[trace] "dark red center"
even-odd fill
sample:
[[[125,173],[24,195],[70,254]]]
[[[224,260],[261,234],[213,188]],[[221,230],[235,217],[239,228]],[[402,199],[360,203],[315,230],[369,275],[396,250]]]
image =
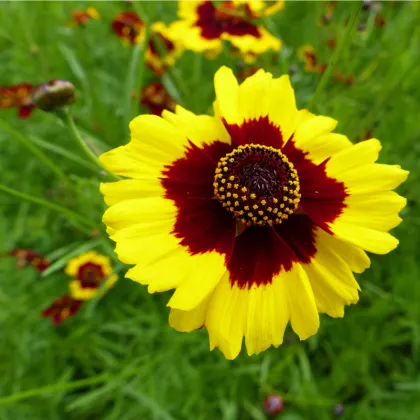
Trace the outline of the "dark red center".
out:
[[[80,281],[82,287],[91,288],[96,288],[101,284],[105,277],[104,273],[100,265],[93,263],[89,262],[79,267],[78,274],[78,278]]]
[[[249,144],[239,147],[220,159],[216,171],[213,185],[215,196],[223,206],[235,216],[238,222],[250,225],[280,224],[291,214],[296,210],[300,199],[300,188],[297,173],[292,164],[280,151],[271,147],[253,144]]]

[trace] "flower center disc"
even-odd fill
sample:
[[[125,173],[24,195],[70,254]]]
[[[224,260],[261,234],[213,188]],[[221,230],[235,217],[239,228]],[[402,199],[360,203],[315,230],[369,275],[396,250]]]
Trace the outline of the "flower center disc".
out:
[[[278,150],[274,148],[255,144],[249,144],[237,148],[220,159],[215,174],[213,186],[215,196],[222,205],[235,216],[238,222],[243,223],[248,226],[257,225],[261,226],[266,225],[280,224],[291,214],[296,210],[301,196],[298,175],[292,163]]]

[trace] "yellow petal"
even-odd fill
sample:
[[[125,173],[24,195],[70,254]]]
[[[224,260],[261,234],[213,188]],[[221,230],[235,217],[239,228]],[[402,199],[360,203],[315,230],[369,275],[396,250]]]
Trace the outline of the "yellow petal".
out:
[[[220,281],[227,269],[225,265],[224,256],[212,251],[208,253],[195,255],[193,258],[186,253],[185,257],[179,261],[173,270],[183,270],[185,265],[184,260],[188,259],[192,266],[189,273],[178,287],[168,303],[170,307],[187,311],[193,309],[209,295],[214,289]]]
[[[318,229],[316,235],[316,244],[317,252],[310,264],[304,264],[303,267],[307,274],[314,294],[317,307],[319,312],[326,313],[334,317],[342,317],[344,314],[344,306],[358,302],[358,294],[359,286],[347,262],[347,255],[338,253],[338,249],[331,246],[332,242],[327,239],[328,234]]]
[[[116,230],[135,224],[147,224],[145,223],[174,220],[176,216],[176,209],[172,201],[159,197],[149,197],[142,199],[133,199],[121,201],[113,205],[106,210],[103,217],[103,223]]]
[[[240,124],[243,120],[240,116],[238,106],[238,101],[239,89],[237,81],[231,69],[223,66],[216,72],[214,79],[218,110],[221,117],[225,119],[228,124]]]
[[[290,137],[296,128],[299,116],[296,105],[295,94],[290,82],[289,76],[285,75],[272,81],[269,96],[270,100],[269,109],[269,119],[277,126],[279,126],[285,143]]]
[[[315,116],[311,118],[304,118],[301,123],[297,128],[293,138],[296,146],[301,149],[306,151],[311,149],[311,142],[317,139],[317,137],[323,136],[333,131],[337,124],[337,121],[331,118],[323,116]]]
[[[303,151],[308,153],[308,158],[316,164],[320,164],[326,159],[352,146],[352,144],[349,139],[345,136],[341,134],[333,133],[328,133],[314,138],[309,142],[305,143],[304,147],[301,145]]]
[[[318,228],[316,232],[317,242],[320,240],[323,246],[334,251],[338,255],[344,257],[347,264],[352,271],[357,273],[361,273],[370,267],[370,260],[365,251],[358,247],[353,245],[325,232]]]
[[[244,120],[257,119],[262,116],[266,116],[269,112],[270,96],[272,75],[261,70],[249,77],[239,86],[239,94],[238,99],[239,113]]]
[[[372,139],[370,140],[364,141],[347,148],[336,154],[331,158],[327,165],[327,172],[332,177],[338,177],[347,170],[365,165],[372,164],[378,159],[379,153],[382,147],[380,143],[377,139]]]
[[[209,144],[215,141],[221,141],[230,144],[230,137],[221,121],[212,117],[204,115],[196,115],[186,110],[179,106],[177,106],[175,114],[169,111],[163,110],[162,117],[169,121],[194,144],[198,147],[201,147],[205,144]]]
[[[279,51],[282,45],[281,41],[277,38],[271,34],[262,26],[258,26],[257,28],[260,35],[258,38],[252,35],[242,35],[238,36],[232,35],[228,33],[222,33],[221,39],[230,41],[242,54],[252,53],[258,55],[262,54],[270,50],[275,51]]]
[[[109,206],[125,200],[129,200],[133,198],[160,197],[164,195],[164,190],[158,178],[152,179],[130,179],[109,183],[101,183],[100,188],[101,193],[104,195],[105,203]]]
[[[407,200],[396,193],[391,191],[366,194],[357,194],[346,197],[345,201],[346,207],[343,211],[338,220],[344,223],[357,225],[386,232],[398,225],[403,220],[398,216],[398,212],[405,207]]]
[[[385,254],[396,248],[399,241],[388,233],[355,225],[342,222],[338,220],[332,224],[331,229],[334,235],[335,235],[343,240],[360,247],[364,250],[378,254]]]
[[[170,312],[169,319],[169,323],[171,327],[181,332],[190,332],[198,329],[204,326],[206,316],[209,302],[213,294],[210,294],[202,303],[192,310],[188,311],[184,311],[177,309],[172,308]]]
[[[282,274],[272,279],[273,283],[243,291],[249,293],[248,301],[247,328],[245,334],[245,342],[248,355],[258,354],[271,346],[277,347],[282,344],[283,340],[284,332],[290,317],[287,299],[287,294],[283,277],[286,274]]]
[[[336,177],[331,176],[344,183],[346,187],[346,191],[350,194],[361,194],[372,193],[391,190],[394,189],[406,180],[409,172],[401,169],[398,165],[373,164],[369,164],[350,169]],[[329,170],[327,165],[327,174],[330,176]]]
[[[319,325],[319,317],[313,292],[307,275],[300,264],[296,264],[289,272],[283,274],[282,278],[285,284],[290,315],[291,326],[302,341],[313,335],[318,331]]]

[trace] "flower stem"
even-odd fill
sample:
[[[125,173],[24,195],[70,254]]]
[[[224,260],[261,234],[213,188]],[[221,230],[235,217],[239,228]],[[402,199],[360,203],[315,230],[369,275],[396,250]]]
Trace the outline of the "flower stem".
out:
[[[150,32],[150,25],[146,20],[145,32],[144,36],[142,53],[139,60],[138,65],[138,74],[136,79],[135,74],[135,70],[134,68],[133,81],[133,86],[135,93],[135,98],[134,111],[131,111],[130,115],[133,117],[137,116],[139,112],[140,102],[145,72],[146,62],[146,56],[149,42]]]
[[[306,107],[310,110],[313,106],[314,107],[319,96],[326,86],[331,76],[333,70],[342,53],[348,45],[350,41],[354,26],[357,20],[363,4],[363,1],[359,1],[354,5],[351,16],[347,24],[345,32],[333,54],[327,68],[323,74],[314,94]]]
[[[59,116],[68,128],[73,138],[80,147],[88,159],[96,166],[101,170],[106,172],[106,173],[110,179],[115,181],[120,179],[120,178],[109,172],[106,169],[101,163],[98,158],[93,152],[86,144],[83,140],[73,120],[72,116],[68,110],[57,110],[55,115]]]
[[[93,228],[97,225],[92,221],[66,208],[56,204],[34,196],[15,190],[4,185],[0,183],[0,190],[1,190],[9,194],[24,200],[32,202],[53,210],[77,221],[88,227]]]
[[[32,153],[46,166],[50,168],[62,181],[70,185],[72,184],[69,179],[66,175],[46,154],[42,152],[40,148],[34,144],[34,143],[11,126],[6,122],[0,119],[0,126],[3,130],[7,132],[13,136],[18,140]]]

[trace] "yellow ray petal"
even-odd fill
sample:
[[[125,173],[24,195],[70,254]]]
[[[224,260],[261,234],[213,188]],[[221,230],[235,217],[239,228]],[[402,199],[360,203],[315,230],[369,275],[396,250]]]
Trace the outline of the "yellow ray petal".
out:
[[[347,170],[365,165],[372,164],[378,159],[379,153],[382,147],[380,143],[377,139],[366,140],[343,150],[333,156],[327,164],[327,173],[333,177],[338,177]]]
[[[327,164],[327,174],[332,177],[344,183],[346,187],[346,191],[350,194],[361,194],[372,193],[391,190],[394,189],[407,179],[409,172],[402,169],[396,165],[374,164],[370,164],[357,167],[351,169],[334,177],[329,173],[328,162]]]
[[[360,247],[364,250],[378,254],[385,254],[396,248],[398,244],[398,240],[388,233],[355,225],[342,222],[337,219],[331,227],[333,234],[345,241]]]
[[[243,120],[239,114],[238,103],[239,87],[236,79],[231,69],[223,66],[216,72],[214,80],[215,88],[218,110],[220,117],[225,119],[228,124],[240,124]]]
[[[344,223],[357,225],[386,232],[398,225],[403,220],[398,216],[398,212],[405,207],[407,200],[396,193],[391,191],[384,191],[384,192],[365,194],[357,194],[346,197],[345,201],[346,207],[343,211],[338,220]]]
[[[297,333],[300,339],[304,340],[313,335],[318,331],[319,325],[319,317],[313,292],[307,275],[300,264],[296,264],[291,270],[283,275],[283,279],[285,283],[285,287],[287,294],[287,298],[290,311],[290,319],[293,330]]]
[[[358,302],[358,294],[359,286],[347,262],[347,255],[338,253],[337,249],[331,246],[333,242],[328,240],[328,234],[318,229],[316,235],[316,243],[317,251],[316,255],[310,264],[304,264],[303,266],[308,276],[314,294],[317,307],[319,312],[326,313],[334,317],[340,317],[344,316],[344,306]]]

